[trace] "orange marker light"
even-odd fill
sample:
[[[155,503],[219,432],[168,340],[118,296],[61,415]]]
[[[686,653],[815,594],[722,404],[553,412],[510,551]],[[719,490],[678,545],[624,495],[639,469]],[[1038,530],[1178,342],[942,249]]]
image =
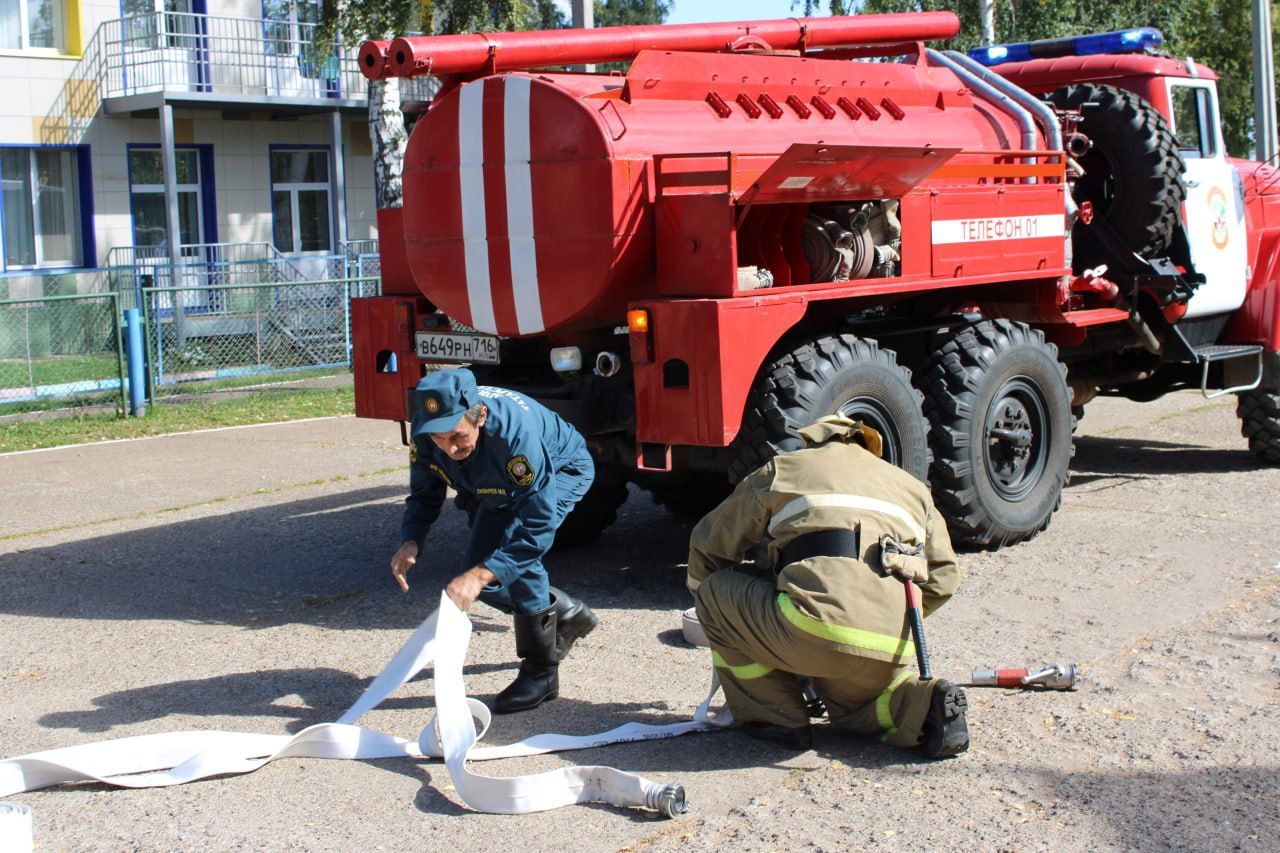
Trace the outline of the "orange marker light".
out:
[[[643,309],[627,311],[627,317],[629,333],[629,340],[632,362],[636,364],[648,364],[652,358],[652,346],[648,311]]]

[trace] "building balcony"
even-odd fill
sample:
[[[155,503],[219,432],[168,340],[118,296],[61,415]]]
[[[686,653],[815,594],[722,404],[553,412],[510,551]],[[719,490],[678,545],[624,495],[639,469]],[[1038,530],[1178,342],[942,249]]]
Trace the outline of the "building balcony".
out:
[[[286,111],[361,109],[367,108],[367,82],[357,69],[357,46],[335,44],[332,51],[318,51],[311,47],[315,24],[173,12],[160,12],[104,22],[95,37],[99,92],[105,112],[115,114],[154,109],[166,102],[175,105],[221,108],[252,108]],[[436,87],[434,79],[418,78],[402,88],[402,102],[427,102]]]

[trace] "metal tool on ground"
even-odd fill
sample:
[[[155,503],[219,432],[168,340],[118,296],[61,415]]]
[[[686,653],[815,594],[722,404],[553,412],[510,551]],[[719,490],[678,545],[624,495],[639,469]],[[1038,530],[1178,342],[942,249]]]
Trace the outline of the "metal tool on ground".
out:
[[[1012,669],[977,669],[972,672],[971,686],[1072,691],[1078,689],[1077,669],[1075,664],[1054,663],[1045,665],[1037,669],[1024,668]]]

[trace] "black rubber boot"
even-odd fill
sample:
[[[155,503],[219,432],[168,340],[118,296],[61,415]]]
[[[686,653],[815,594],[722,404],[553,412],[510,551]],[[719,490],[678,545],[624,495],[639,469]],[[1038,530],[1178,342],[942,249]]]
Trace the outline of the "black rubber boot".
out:
[[[574,598],[558,588],[550,587],[552,606],[557,615],[556,644],[557,661],[563,661],[575,642],[590,633],[598,625],[598,620],[584,602]]]
[[[964,690],[947,680],[940,680],[935,683],[930,707],[923,726],[921,746],[924,757],[931,759],[947,758],[965,752],[969,746],[969,737],[966,718],[967,698]]]
[[[804,751],[810,749],[812,745],[812,729],[807,725],[799,727],[789,727],[773,724],[753,721],[743,723],[741,727],[743,733],[755,739],[769,742],[778,746],[799,751]]]
[[[558,660],[556,655],[557,617],[554,606],[550,606],[533,614],[515,614],[513,618],[517,653],[522,660],[517,678],[494,698],[492,708],[493,712],[502,714],[528,710],[558,696]]]

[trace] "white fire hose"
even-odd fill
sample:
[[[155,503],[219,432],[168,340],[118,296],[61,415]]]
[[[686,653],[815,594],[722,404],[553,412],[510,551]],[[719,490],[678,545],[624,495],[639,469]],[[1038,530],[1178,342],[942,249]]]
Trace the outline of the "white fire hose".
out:
[[[70,782],[91,781],[131,788],[172,786],[213,776],[248,773],[280,757],[371,759],[398,757],[443,758],[458,796],[471,808],[487,813],[522,814],[588,802],[652,809],[672,818],[687,810],[683,786],[676,782],[663,785],[641,776],[605,766],[569,766],[539,774],[501,779],[470,772],[466,762],[527,756],[603,746],[614,743],[661,739],[731,726],[733,720],[727,709],[711,716],[710,704],[720,687],[713,670],[711,690],[688,722],[660,725],[630,723],[593,735],[540,734],[508,746],[476,747],[490,724],[490,711],[481,702],[466,696],[462,673],[471,633],[471,621],[442,593],[440,607],[427,618],[351,708],[335,722],[312,725],[293,736],[213,731],[190,731],[137,736],[45,751],[0,761],[0,797]],[[436,713],[414,742],[360,727],[353,722],[434,662]],[[24,806],[0,802],[0,850],[30,851],[32,844],[31,814]]]

